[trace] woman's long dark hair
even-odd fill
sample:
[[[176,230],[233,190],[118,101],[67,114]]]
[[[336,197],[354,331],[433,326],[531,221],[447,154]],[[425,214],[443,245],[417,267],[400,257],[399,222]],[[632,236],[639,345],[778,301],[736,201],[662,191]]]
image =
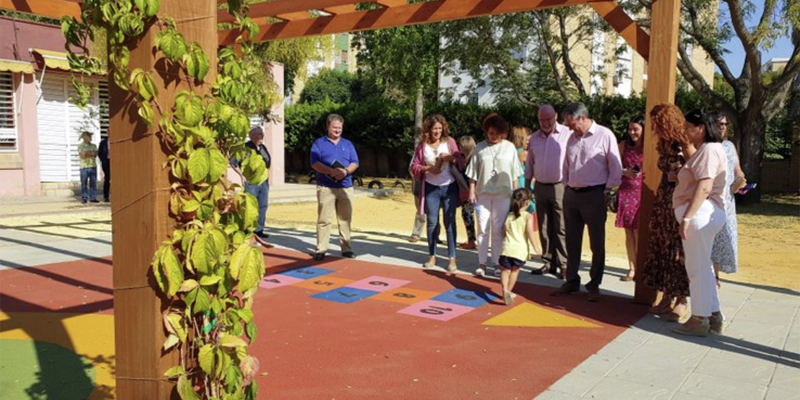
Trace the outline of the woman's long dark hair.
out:
[[[711,142],[716,143],[722,142],[723,140],[719,123],[719,115],[715,112],[704,112],[704,110],[695,110],[685,115],[685,120],[696,126],[704,125],[705,131],[704,142],[707,143]]]
[[[637,116],[630,121],[630,123],[634,123],[639,125],[642,129],[642,134],[641,139],[643,144],[644,140],[645,120],[643,116]],[[635,143],[631,138],[629,134],[626,138],[626,144],[630,147],[635,147]]]
[[[529,191],[524,188],[518,188],[512,193],[511,210],[515,216],[515,218],[519,218],[522,210],[526,210],[528,207],[531,199],[531,195]]]

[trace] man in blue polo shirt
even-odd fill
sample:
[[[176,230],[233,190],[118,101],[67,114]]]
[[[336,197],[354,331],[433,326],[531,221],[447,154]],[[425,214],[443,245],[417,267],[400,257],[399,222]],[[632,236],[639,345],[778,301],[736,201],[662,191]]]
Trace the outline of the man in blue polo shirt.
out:
[[[327,134],[313,142],[310,160],[311,166],[316,172],[318,207],[317,236],[317,246],[314,260],[319,261],[323,260],[328,249],[331,226],[335,212],[338,221],[341,249],[343,257],[352,259],[356,256],[351,247],[351,233],[350,226],[352,215],[352,206],[353,192],[351,174],[355,172],[359,165],[359,161],[355,148],[349,140],[342,138],[342,132],[344,120],[340,115],[330,114],[327,118]]]

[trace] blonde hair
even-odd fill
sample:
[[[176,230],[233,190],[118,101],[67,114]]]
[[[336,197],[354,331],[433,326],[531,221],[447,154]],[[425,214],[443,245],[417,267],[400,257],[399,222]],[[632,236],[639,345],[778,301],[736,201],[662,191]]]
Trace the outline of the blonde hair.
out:
[[[524,146],[524,142],[526,138],[532,136],[532,131],[529,127],[524,127],[516,126],[512,128],[511,137],[511,142],[514,144],[515,148],[521,148]]]
[[[459,151],[460,150],[464,158],[464,159],[468,161],[474,151],[475,147],[476,147],[476,143],[473,137],[469,135],[463,135],[458,140]]]

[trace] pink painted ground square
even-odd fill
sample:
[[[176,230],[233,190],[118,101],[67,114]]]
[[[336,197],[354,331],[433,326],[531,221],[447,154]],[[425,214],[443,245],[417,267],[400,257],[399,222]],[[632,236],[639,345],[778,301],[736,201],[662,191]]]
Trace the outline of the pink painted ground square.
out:
[[[475,309],[474,308],[455,304],[432,300],[427,300],[412,305],[398,311],[399,313],[443,321],[448,321],[456,317],[467,313]]]
[[[404,286],[411,281],[388,278],[379,276],[372,276],[349,284],[348,283],[347,287],[362,289],[372,291],[383,292]]]
[[[288,285],[292,285],[304,281],[304,280],[288,276],[281,274],[273,274],[265,277],[259,284],[260,287],[266,289],[271,289]]]

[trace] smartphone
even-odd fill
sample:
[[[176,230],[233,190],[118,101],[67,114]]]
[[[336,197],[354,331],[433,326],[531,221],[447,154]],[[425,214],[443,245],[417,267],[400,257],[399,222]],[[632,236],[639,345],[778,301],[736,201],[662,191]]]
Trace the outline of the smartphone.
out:
[[[742,195],[746,194],[749,190],[755,189],[757,187],[757,183],[749,183],[737,191],[737,193]]]

